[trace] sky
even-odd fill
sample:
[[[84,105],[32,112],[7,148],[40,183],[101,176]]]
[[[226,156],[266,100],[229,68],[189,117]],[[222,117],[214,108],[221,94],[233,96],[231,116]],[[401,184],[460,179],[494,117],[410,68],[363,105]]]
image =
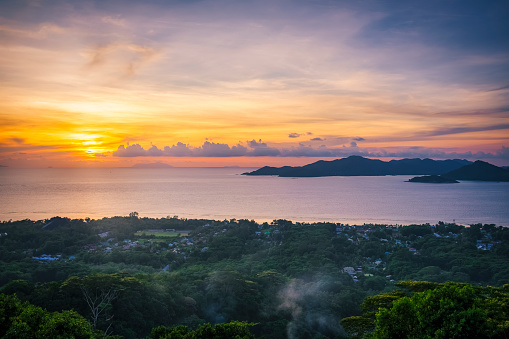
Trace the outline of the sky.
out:
[[[236,0],[124,0],[73,1],[59,0],[1,0],[0,5],[0,166],[13,167],[126,167],[141,163],[161,163],[176,166],[262,166],[303,165],[320,159],[329,160],[354,155],[383,159],[416,158],[485,160],[497,165],[509,165],[509,1],[431,0]]]

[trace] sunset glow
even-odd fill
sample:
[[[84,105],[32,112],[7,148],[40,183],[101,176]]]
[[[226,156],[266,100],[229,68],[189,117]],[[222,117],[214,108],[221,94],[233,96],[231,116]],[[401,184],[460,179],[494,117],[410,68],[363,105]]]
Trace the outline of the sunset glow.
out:
[[[320,159],[331,159],[356,154],[377,158],[417,157],[482,159],[498,165],[509,165],[509,31],[507,18],[509,7],[505,1],[455,3],[423,2],[281,1],[97,1],[2,1],[0,7],[0,165],[12,167],[70,167],[129,166],[144,162],[163,162],[175,166],[247,166],[304,164]]]

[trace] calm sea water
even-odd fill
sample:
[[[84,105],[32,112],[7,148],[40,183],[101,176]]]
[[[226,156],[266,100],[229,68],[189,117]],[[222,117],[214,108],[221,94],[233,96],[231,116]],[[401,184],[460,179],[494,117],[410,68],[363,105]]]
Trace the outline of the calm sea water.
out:
[[[76,218],[98,218],[114,216],[127,216],[130,212],[137,211],[141,217],[155,217],[178,216],[182,218],[239,219],[253,219],[259,221],[278,219],[287,219],[295,221],[330,221],[346,223],[383,223],[398,224],[452,222],[463,224],[486,223],[509,226],[509,183],[468,182],[464,181],[459,184],[428,184],[404,182],[412,176],[292,178],[284,178],[260,176],[243,176],[239,174],[252,169],[240,168],[184,168],[150,169],[121,168],[109,169],[20,169],[0,168],[0,220],[41,219],[57,216]]]

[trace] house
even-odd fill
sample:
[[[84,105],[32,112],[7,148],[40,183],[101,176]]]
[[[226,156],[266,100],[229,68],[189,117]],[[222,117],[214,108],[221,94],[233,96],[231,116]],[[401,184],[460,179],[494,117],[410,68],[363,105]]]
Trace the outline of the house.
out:
[[[88,244],[84,246],[84,249],[88,249],[89,251],[93,251],[97,249],[97,245],[92,244]]]
[[[352,227],[354,227],[359,233],[359,231],[363,232],[367,229],[365,229],[365,225],[352,225]]]
[[[46,254],[42,254],[41,256],[37,257],[32,257],[32,259],[37,260],[40,262],[46,262],[46,263],[54,261],[60,259],[61,255],[58,255],[54,256]]]
[[[343,270],[344,273],[347,273],[351,275],[354,275],[356,272],[354,268],[355,267],[344,267]]]

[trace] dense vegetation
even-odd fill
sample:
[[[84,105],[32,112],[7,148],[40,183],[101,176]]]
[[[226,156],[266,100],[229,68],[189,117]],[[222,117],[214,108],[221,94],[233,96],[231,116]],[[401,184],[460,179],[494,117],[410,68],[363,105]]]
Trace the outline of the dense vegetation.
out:
[[[128,217],[76,220],[55,217],[49,220],[4,222],[0,224],[0,292],[8,299],[15,293],[20,300],[4,299],[14,304],[29,302],[40,314],[43,307],[48,314],[43,320],[66,317],[83,325],[83,331],[92,335],[118,335],[128,338],[152,337],[156,338],[199,337],[199,333],[224,333],[235,330],[239,337],[262,336],[269,338],[294,337],[340,337],[370,335],[373,330],[378,338],[397,329],[385,328],[383,323],[414,309],[436,294],[439,301],[467,297],[464,310],[458,310],[458,317],[469,317],[486,325],[478,328],[492,336],[507,335],[507,312],[497,318],[492,315],[498,304],[507,305],[507,288],[501,287],[509,282],[509,229],[492,225],[472,225],[468,227],[452,224],[396,226],[380,225],[351,226],[329,223],[293,223],[284,219],[262,224],[247,220],[188,220],[175,217],[156,219],[138,217],[136,212]],[[398,280],[427,280],[426,289],[397,288]],[[386,301],[384,308],[377,312],[365,309],[375,296]],[[416,319],[406,318],[416,331],[429,324],[419,324],[421,316],[414,311]],[[0,312],[0,321],[5,321],[6,315]],[[451,281],[463,284],[442,284]]]
[[[363,315],[345,318],[341,321],[345,329],[352,338],[374,338],[378,339],[407,338],[507,338],[509,334],[509,284],[502,287],[487,287],[475,286],[465,283],[434,283],[423,281],[404,281],[396,284],[400,289],[366,298],[362,305]]]

